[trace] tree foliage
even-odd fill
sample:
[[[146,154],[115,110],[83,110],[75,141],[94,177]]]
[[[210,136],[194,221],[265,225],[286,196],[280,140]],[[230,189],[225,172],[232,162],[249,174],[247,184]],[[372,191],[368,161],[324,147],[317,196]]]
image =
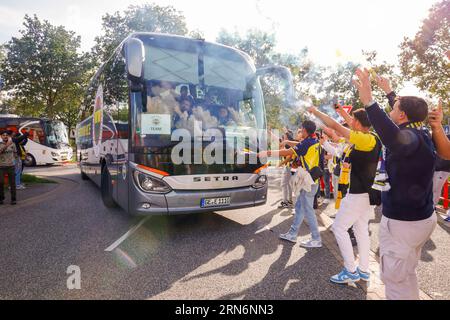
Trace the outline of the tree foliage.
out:
[[[181,12],[177,10],[172,6],[161,6],[154,4],[146,4],[137,6],[133,5],[123,12],[116,12],[112,14],[107,14],[102,17],[103,23],[103,34],[95,38],[96,44],[93,49],[93,51],[98,63],[105,61],[112,55],[116,47],[130,34],[134,32],[150,32],[167,33],[179,35],[186,35],[188,31],[185,19]],[[192,31],[198,36],[199,32]]]
[[[351,82],[357,68],[362,66],[357,63],[349,62],[332,67],[324,67],[313,63],[306,48],[297,54],[287,54],[276,51],[276,35],[259,30],[251,29],[242,36],[237,32],[221,31],[217,39],[218,42],[237,48],[249,54],[254,61],[257,67],[272,65],[281,65],[289,68],[293,76],[296,100],[295,105],[286,105],[284,91],[285,83],[275,76],[262,77],[261,81],[265,100],[268,123],[270,127],[280,129],[286,127],[295,128],[304,118],[305,109],[298,106],[310,103],[321,106],[323,111],[335,115],[334,109],[330,106],[336,99],[344,100],[346,104],[351,104],[357,109],[362,107],[357,90]],[[395,66],[384,61],[380,63],[377,59],[377,51],[362,52],[366,59],[364,67],[371,67],[377,74],[388,77],[391,81],[394,89],[398,90],[401,85],[401,78],[395,74]],[[380,102],[386,101],[383,93],[375,85],[374,96]]]
[[[313,70],[312,65],[308,58],[308,52],[306,48],[297,54],[289,54],[276,51],[276,34],[256,29],[250,29],[243,35],[236,31],[232,32],[221,30],[216,40],[218,42],[241,50],[248,54],[254,62],[257,68],[273,65],[280,65],[288,67],[292,73],[296,99],[297,101],[301,101],[309,91],[311,82],[311,75]],[[284,127],[294,127],[299,124],[301,117],[293,101],[286,101],[286,91],[287,83],[283,79],[276,75],[268,75],[260,78],[264,96],[267,118],[269,127],[280,129]]]
[[[14,107],[16,113],[29,116],[46,117],[53,119],[62,119],[68,126],[73,126],[76,121],[76,114],[80,104],[84,84],[87,80],[87,74],[90,67],[88,55],[77,53],[80,46],[80,37],[60,26],[53,26],[47,21],[41,21],[36,15],[32,17],[26,15],[19,38],[13,37],[5,46],[6,56],[1,65],[1,72],[5,80],[5,90],[9,91],[10,99],[9,104]]]
[[[256,29],[251,29],[246,32],[245,36],[241,36],[237,31],[231,32],[222,29],[219,34],[216,40],[218,42],[241,50],[248,54],[254,61],[256,67],[260,67],[268,65],[273,62],[274,49],[276,45],[276,38],[275,34]]]
[[[386,77],[391,81],[392,87],[396,92],[402,87],[402,79],[395,73],[395,66],[384,61],[380,63],[377,58],[377,51],[362,51],[365,61],[364,65],[350,61],[344,64],[339,64],[332,68],[328,68],[319,73],[323,80],[319,92],[321,93],[320,104],[325,105],[329,105],[337,100],[343,101],[348,105],[352,105],[355,110],[363,107],[360,101],[358,93],[355,87],[352,83],[356,69],[362,67],[372,69],[378,75]],[[378,88],[373,78],[373,90],[374,99],[380,103],[387,102],[385,95],[380,88]]]
[[[450,47],[450,0],[443,0],[433,6],[430,10],[429,17],[423,21],[422,26],[413,39],[405,38],[401,45],[400,64],[402,73],[407,80],[413,80],[416,86],[422,90],[427,91],[432,96],[442,98],[445,104],[450,103],[450,65],[445,53]]]

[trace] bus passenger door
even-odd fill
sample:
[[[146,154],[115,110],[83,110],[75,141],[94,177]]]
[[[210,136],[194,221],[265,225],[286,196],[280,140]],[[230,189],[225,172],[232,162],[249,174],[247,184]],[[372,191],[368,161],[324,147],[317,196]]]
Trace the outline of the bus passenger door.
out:
[[[125,61],[120,52],[115,57],[105,64],[103,79],[105,87],[105,104],[111,116],[111,121],[113,122],[114,136],[111,142],[111,151],[112,165],[114,173],[111,173],[113,181],[113,197],[117,204],[124,209],[128,211],[128,183],[129,179],[128,174],[128,121],[129,116],[128,103],[128,83],[125,65]]]
[[[131,173],[129,172],[128,159],[129,124],[128,121],[128,103],[118,103],[117,107],[119,114],[115,122],[117,132],[116,147],[117,164],[118,168],[117,183],[117,201],[120,206],[126,210],[128,210],[129,181],[132,179]]]

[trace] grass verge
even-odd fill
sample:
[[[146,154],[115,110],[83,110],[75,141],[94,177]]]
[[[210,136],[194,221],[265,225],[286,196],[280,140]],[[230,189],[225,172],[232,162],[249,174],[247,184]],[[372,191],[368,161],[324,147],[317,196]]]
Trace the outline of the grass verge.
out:
[[[27,174],[23,174],[21,179],[22,183],[33,184],[43,183],[44,184],[52,184],[56,183],[56,182],[42,178],[37,177],[33,175]]]

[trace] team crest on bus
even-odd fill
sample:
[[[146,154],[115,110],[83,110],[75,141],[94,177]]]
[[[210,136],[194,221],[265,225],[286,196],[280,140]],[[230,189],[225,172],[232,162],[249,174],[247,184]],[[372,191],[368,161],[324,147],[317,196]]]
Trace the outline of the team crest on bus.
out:
[[[126,180],[127,176],[127,166],[128,165],[124,164],[122,166],[122,179],[125,180]]]
[[[103,119],[103,88],[101,84],[97,91],[94,108],[93,119],[93,132],[92,130],[93,138],[93,147],[96,157],[99,157],[100,153],[100,146],[102,141]]]

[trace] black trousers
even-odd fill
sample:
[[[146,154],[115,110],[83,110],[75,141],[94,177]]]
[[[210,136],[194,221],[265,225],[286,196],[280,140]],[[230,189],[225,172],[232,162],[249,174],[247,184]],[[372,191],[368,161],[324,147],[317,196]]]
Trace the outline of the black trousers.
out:
[[[16,201],[16,193],[15,172],[15,168],[14,166],[12,167],[0,167],[0,201],[1,201],[5,200],[4,189],[4,174],[6,173],[8,176],[9,185],[11,190],[11,201]]]

